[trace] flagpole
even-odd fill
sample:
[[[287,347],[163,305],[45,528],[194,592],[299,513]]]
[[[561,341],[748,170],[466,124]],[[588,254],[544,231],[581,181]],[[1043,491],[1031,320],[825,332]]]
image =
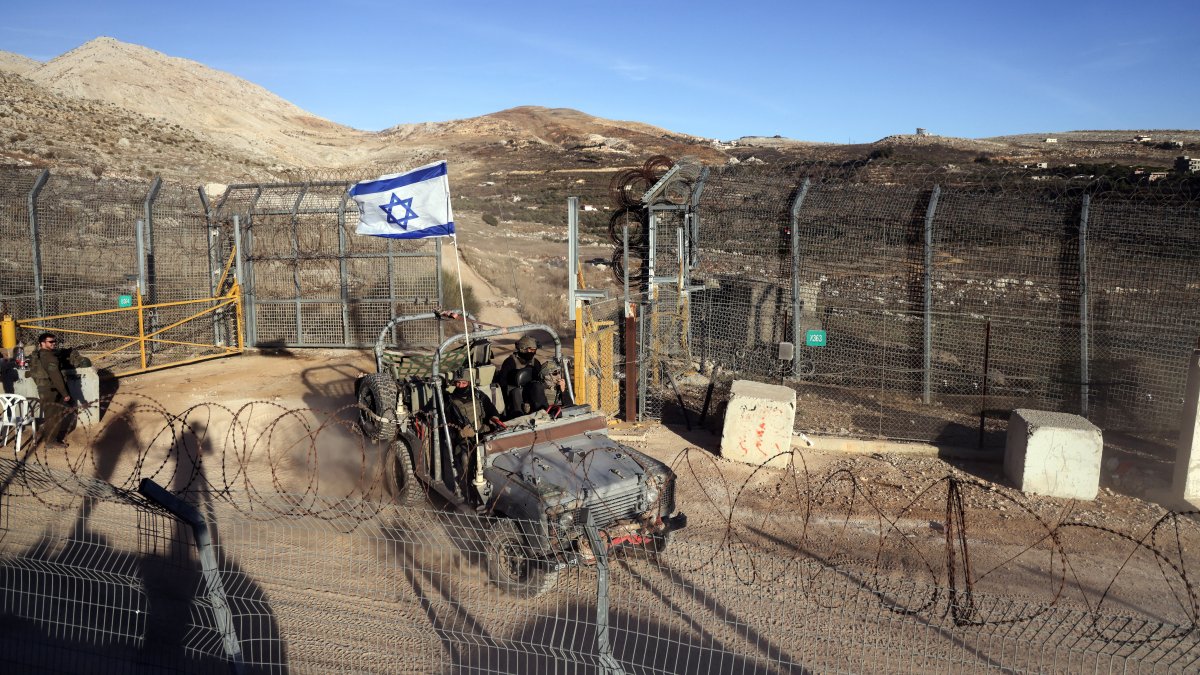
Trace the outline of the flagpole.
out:
[[[476,378],[473,360],[472,347],[467,316],[463,278],[461,270],[461,262],[456,232],[450,236],[454,245],[456,268],[458,278],[464,331],[466,338],[466,352],[469,377],[469,386],[471,393],[473,420],[480,422],[475,387]],[[476,429],[476,434],[480,430]]]

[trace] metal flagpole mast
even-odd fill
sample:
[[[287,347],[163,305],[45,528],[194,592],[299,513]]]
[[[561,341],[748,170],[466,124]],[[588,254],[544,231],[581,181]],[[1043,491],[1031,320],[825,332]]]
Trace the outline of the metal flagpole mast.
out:
[[[452,232],[451,236],[454,247],[456,267],[460,296],[460,305],[464,328],[466,356],[469,377],[468,384],[471,393],[472,409],[472,427],[481,422],[475,388],[475,371],[467,315],[463,277],[461,270],[461,261],[456,232]],[[473,484],[478,488],[484,484],[482,458],[477,456],[481,447],[478,441],[479,429],[474,429],[476,436],[476,451],[477,457]],[[450,198],[447,179],[447,208],[449,209],[449,202]]]

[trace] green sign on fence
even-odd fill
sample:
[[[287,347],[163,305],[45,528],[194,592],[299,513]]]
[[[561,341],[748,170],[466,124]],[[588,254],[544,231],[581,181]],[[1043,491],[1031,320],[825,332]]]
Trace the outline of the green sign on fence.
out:
[[[133,306],[133,299],[132,295],[118,295],[118,307],[123,308],[127,308]]]
[[[822,330],[807,330],[805,338],[805,346],[812,347],[822,347],[826,345],[826,331]]]

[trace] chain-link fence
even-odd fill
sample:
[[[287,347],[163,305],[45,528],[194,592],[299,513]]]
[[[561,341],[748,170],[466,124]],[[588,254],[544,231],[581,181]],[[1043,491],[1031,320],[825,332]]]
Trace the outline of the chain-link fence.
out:
[[[94,313],[120,307],[122,296],[133,297],[141,287],[143,303],[156,304],[191,301],[216,295],[213,286],[220,271],[211,267],[204,205],[198,189],[172,184],[55,175],[48,171],[0,166],[0,231],[5,269],[0,280],[0,296],[18,323],[36,317],[91,313],[54,324],[73,345],[94,354],[108,354],[99,364],[118,372],[140,366],[138,350],[121,349],[134,335],[155,334],[157,339],[148,343],[149,362],[172,362],[212,353],[225,353],[217,326],[233,324],[232,310],[188,321],[199,310],[194,303],[148,309],[140,327],[138,311]],[[29,329],[18,337],[29,345],[36,329]]]
[[[385,240],[353,234],[358,215],[345,193],[351,181],[232,186],[212,205],[199,189],[176,184],[55,175],[48,171],[0,166],[0,248],[3,252],[0,299],[20,324],[36,317],[77,316],[34,323],[17,337],[29,345],[37,331],[49,328],[98,359],[97,365],[119,372],[228,352],[239,340],[233,304],[210,311],[196,301],[226,295],[240,273],[249,321],[248,344],[284,346],[371,346],[383,325],[394,316],[427,311],[441,305],[440,243]],[[426,346],[439,340],[436,324],[407,324],[408,334],[396,338]],[[132,297],[151,307],[145,310],[107,311],[133,304]],[[147,363],[139,363],[138,337],[146,335]],[[242,236],[242,256],[235,255],[235,238]]]
[[[1182,520],[1154,550],[1174,571],[1161,564],[1161,587],[1124,597],[1125,583],[1107,584],[1108,602],[1082,602],[1055,585],[1063,547],[1073,546],[1071,531],[1059,528],[1052,540],[1003,551],[1011,560],[947,555],[945,569],[932,561],[942,543],[895,521],[880,539],[879,559],[856,554],[844,525],[825,529],[791,511],[747,527],[732,527],[723,540],[687,529],[662,553],[615,549],[592,564],[560,568],[553,588],[536,598],[516,598],[489,581],[489,566],[496,564],[496,524],[482,517],[307,494],[252,495],[189,490],[178,493],[203,520],[203,531],[134,492],[78,475],[0,459],[5,484],[0,545],[0,661],[22,672],[577,672],[581,673],[1004,672],[1186,673],[1200,665],[1195,592],[1187,581],[1185,552],[1198,534]],[[1020,599],[950,582],[977,581],[1027,563],[1043,571],[1057,597]]]
[[[712,169],[692,181],[695,222],[659,220],[654,283],[642,302],[645,326],[641,359],[651,379],[643,413],[659,419],[678,401],[693,418],[705,401],[719,406],[733,377],[790,385],[800,393],[797,427],[803,431],[977,445],[1002,444],[1007,410],[1023,406],[1083,414],[1107,431],[1161,440],[1175,437],[1183,396],[1186,360],[1200,331],[1200,206],[1187,185],[1107,185],[1037,181],[1019,176],[880,166],[774,168],[744,165]],[[676,260],[677,241],[683,242],[697,263],[684,269],[685,294],[663,260]]]
[[[257,345],[304,346],[373,346],[379,331],[392,317],[426,312],[441,306],[440,239],[407,241],[355,235],[358,213],[347,192],[353,182],[311,182],[287,184],[230,186],[213,212],[223,237],[232,243],[235,217],[242,244],[242,258],[247,280],[249,342]],[[401,341],[427,345],[436,343],[439,337],[437,321],[406,323]]]

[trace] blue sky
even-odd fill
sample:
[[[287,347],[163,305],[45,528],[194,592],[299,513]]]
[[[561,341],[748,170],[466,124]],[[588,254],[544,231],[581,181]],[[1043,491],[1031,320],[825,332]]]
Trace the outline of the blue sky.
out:
[[[808,2],[511,2],[263,2],[143,3],[112,1],[34,3],[0,0],[0,49],[45,61],[102,35],[196,61],[252,81],[315,114],[359,129],[376,130],[398,124],[470,117],[520,105],[574,108],[600,117],[640,121],[694,135],[727,139],[745,135],[778,135],[811,141],[867,142],[922,126],[937,134],[966,137],[1089,129],[1200,129],[1200,2],[1167,0],[1149,4],[1102,0],[1090,2]]]

